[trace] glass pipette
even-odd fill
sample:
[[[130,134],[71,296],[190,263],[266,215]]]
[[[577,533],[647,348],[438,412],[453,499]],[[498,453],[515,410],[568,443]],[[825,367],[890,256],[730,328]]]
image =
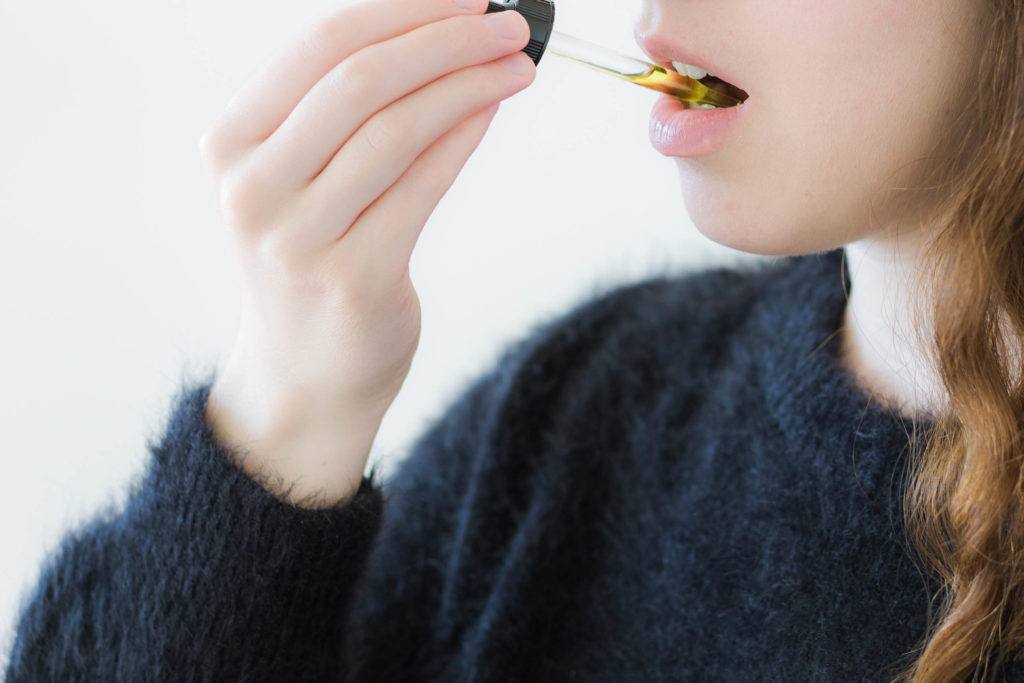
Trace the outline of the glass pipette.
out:
[[[599,45],[552,30],[545,51],[596,70],[672,96],[687,102],[725,107],[735,106],[743,102],[738,93],[730,94],[727,90],[733,88],[727,84],[715,85],[720,89],[713,89],[697,80],[661,66],[629,57]]]
[[[531,31],[530,41],[522,50],[532,58],[536,66],[547,51],[590,68],[669,95],[687,103],[726,108],[741,104],[747,97],[746,93],[720,79],[709,77],[702,82],[661,66],[629,57],[599,45],[553,30],[555,7],[553,0],[489,0],[486,13],[511,10],[519,13],[526,19]]]

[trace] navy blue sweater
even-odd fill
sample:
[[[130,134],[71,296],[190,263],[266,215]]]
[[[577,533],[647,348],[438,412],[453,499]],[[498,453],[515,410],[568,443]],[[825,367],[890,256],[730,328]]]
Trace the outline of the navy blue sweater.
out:
[[[599,291],[504,348],[500,362],[466,386],[416,443],[393,477],[381,484],[370,470],[354,499],[334,509],[313,512],[282,503],[230,463],[203,419],[211,378],[181,387],[165,430],[123,509],[109,510],[67,535],[45,566],[21,613],[6,681],[539,681],[885,681],[923,637],[934,578],[920,571],[902,537],[900,493],[910,421],[887,412],[856,387],[836,359],[845,301],[842,249],[744,266],[681,273]]]

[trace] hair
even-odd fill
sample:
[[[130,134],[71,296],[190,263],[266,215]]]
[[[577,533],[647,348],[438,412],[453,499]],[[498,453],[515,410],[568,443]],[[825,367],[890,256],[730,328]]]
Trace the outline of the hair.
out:
[[[965,91],[959,120],[943,143],[954,161],[936,170],[936,196],[926,222],[932,227],[913,286],[918,301],[930,304],[930,324],[922,327],[920,308],[914,314],[920,344],[939,373],[947,402],[919,442],[917,429],[911,437],[902,504],[906,541],[940,581],[939,608],[929,614],[927,631],[893,682],[926,683],[989,680],[1013,657],[1024,657],[1024,454],[1021,438],[1024,392],[1021,346],[1024,339],[1024,117],[1024,4],[1016,0],[985,0],[985,47],[977,52],[974,76]]]

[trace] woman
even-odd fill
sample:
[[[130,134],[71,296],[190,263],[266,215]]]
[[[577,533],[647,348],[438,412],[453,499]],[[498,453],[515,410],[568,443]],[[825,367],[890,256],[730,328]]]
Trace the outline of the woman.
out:
[[[422,226],[482,137],[501,100],[531,84],[526,21],[513,11],[484,15],[485,0],[375,0],[346,7],[315,25],[246,85],[203,139],[201,147],[235,237],[246,283],[237,343],[215,379],[183,390],[145,474],[124,508],[72,533],[50,561],[21,617],[7,680],[905,680],[909,681],[1024,680],[1019,663],[1024,629],[1019,350],[1024,327],[1024,158],[1018,122],[1024,101],[1024,8],[1012,0],[730,1],[701,4],[645,0],[636,35],[653,60],[702,66],[749,92],[729,135],[677,159],[688,211],[703,234],[736,250],[793,257],[744,270],[711,269],[605,291],[514,343],[419,440],[397,475],[383,487],[363,471],[373,438],[411,363],[421,327],[407,262]]]

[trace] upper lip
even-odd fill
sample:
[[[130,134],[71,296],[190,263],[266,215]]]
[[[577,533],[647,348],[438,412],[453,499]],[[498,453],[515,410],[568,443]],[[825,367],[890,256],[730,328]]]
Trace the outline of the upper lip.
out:
[[[668,69],[675,69],[671,61],[677,61],[706,70],[709,74],[729,83],[748,92],[734,78],[727,68],[714,62],[705,55],[686,48],[672,41],[666,34],[654,32],[646,32],[642,26],[636,25],[634,32],[636,42],[652,61]]]

